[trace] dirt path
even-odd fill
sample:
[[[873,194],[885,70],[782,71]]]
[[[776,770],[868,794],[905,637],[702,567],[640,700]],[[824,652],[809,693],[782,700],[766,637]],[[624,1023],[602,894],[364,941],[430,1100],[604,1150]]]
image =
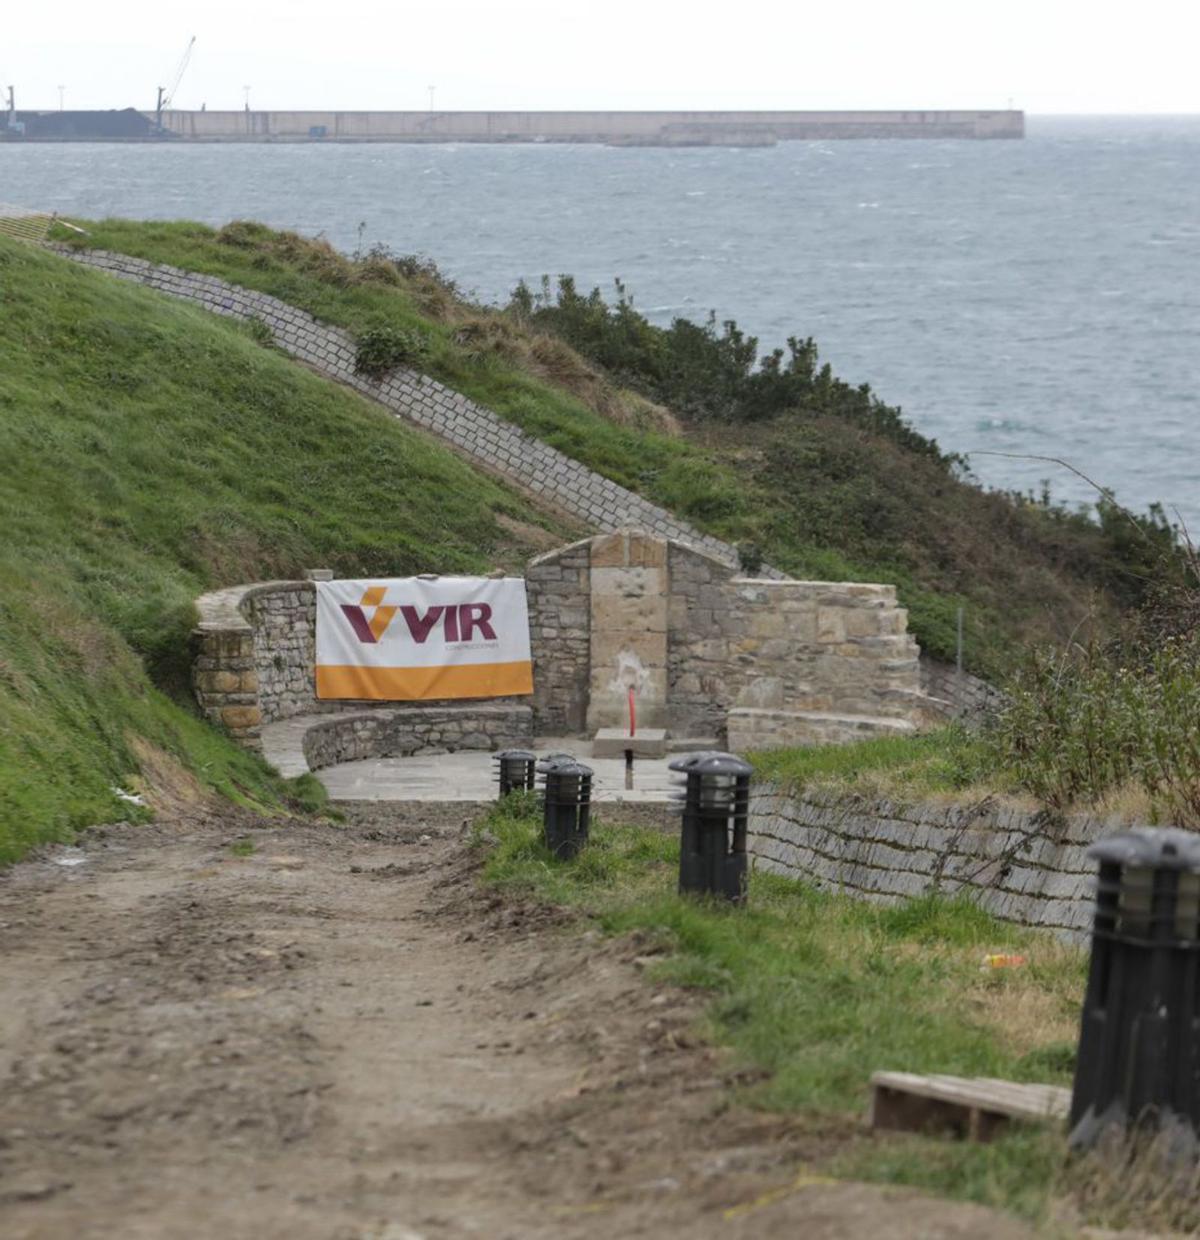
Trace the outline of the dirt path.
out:
[[[823,1130],[729,1108],[724,1058],[688,1035],[697,1012],[688,996],[649,985],[638,973],[638,944],[605,942],[543,910],[503,904],[476,888],[463,844],[461,806],[436,820],[396,807],[356,817],[348,826],[271,828],[250,818],[197,818],[91,833],[80,850],[58,850],[0,876],[0,1233],[7,1240],[55,1238],[322,1240],[645,1236],[1014,1237],[1027,1234],[1018,1224],[977,1209],[860,1185],[827,1183],[811,1169],[852,1134],[848,1123]],[[238,857],[230,846],[248,837],[257,851]]]

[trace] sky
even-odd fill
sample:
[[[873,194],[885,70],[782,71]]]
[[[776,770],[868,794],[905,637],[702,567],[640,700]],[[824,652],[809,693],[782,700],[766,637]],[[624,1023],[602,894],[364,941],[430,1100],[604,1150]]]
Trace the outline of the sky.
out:
[[[1021,108],[1032,113],[1200,113],[1200,74],[1194,65],[1200,36],[1198,0],[1140,0],[1135,6],[1103,0],[752,0],[607,0],[585,4],[569,0],[361,0],[338,6],[323,0],[209,0],[191,9],[142,0],[57,0],[52,4],[9,4],[0,20],[0,87],[16,86],[18,108],[57,108],[61,98],[67,108],[154,107],[157,86],[169,86],[189,38],[197,37],[193,57],[173,101],[180,108],[255,109],[427,109],[455,109],[718,108]]]

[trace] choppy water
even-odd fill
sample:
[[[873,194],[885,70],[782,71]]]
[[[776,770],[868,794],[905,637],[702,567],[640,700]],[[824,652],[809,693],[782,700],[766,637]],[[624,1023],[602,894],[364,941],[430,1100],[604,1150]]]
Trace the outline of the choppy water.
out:
[[[813,335],[842,378],[871,385],[950,451],[1061,455],[1138,508],[1156,499],[1176,507],[1200,534],[1195,465],[1200,435],[1200,119],[1032,119],[1026,142],[880,141],[782,144],[773,149],[626,149],[544,146],[0,146],[0,200],[88,216],[187,217],[215,224],[242,216],[325,236],[344,249],[378,240],[398,251],[428,253],[464,287],[487,299],[503,299],[519,279],[572,271],[584,286],[622,277],[651,318],[731,316],[771,347],[790,334]],[[974,472],[988,484],[1026,489],[1050,478],[1055,494],[1080,501],[1094,498],[1086,484],[1051,464],[973,455]]]

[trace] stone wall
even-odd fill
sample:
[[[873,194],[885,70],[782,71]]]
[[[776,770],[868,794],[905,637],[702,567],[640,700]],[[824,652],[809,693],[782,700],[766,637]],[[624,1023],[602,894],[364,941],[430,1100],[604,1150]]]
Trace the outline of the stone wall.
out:
[[[324,704],[317,702],[314,685],[316,596],[313,583],[305,581],[275,583],[247,591],[242,603],[242,611],[252,626],[260,705],[263,721],[268,722],[320,709]]]
[[[724,721],[728,746],[737,751],[781,744],[820,743],[890,730],[907,731],[921,721],[929,705],[920,693],[916,642],[906,633],[906,612],[897,606],[894,587],[875,584],[756,580],[736,577],[725,565],[674,543],[670,550],[670,608],[671,726],[679,735],[718,735]]]
[[[380,382],[355,373],[355,343],[347,332],[320,323],[308,313],[270,296],[205,275],[109,252],[52,246],[55,252],[74,261],[197,304],[216,314],[264,323],[279,348],[333,380],[352,387],[397,415],[444,439],[476,464],[594,529],[611,530],[632,526],[700,548],[731,566],[739,562],[735,549],[554,449],[466,397],[417,372],[398,368]],[[769,567],[763,569],[764,576],[783,576]]]
[[[261,749],[261,725],[304,715],[353,711],[358,719],[379,712],[398,713],[395,702],[318,701],[314,692],[316,590],[313,581],[293,580],[242,585],[207,594],[196,600],[200,620],[194,632],[192,685],[201,710],[211,722],[227,729],[236,740],[250,748]],[[428,701],[410,709],[429,717],[427,739],[409,752],[431,752],[430,745],[449,744],[456,736],[489,731],[492,726],[459,728],[463,707],[458,702]],[[477,705],[486,721],[489,709],[521,712],[526,733],[531,710],[520,698],[496,698]],[[460,748],[480,748],[477,735]],[[389,743],[398,752],[408,742],[401,739]],[[444,721],[447,725],[444,734],[434,735]]]
[[[424,704],[333,715],[308,727],[302,742],[304,755],[311,770],[350,761],[475,750],[492,751],[532,744],[532,711],[529,705],[476,703],[437,707]]]
[[[677,542],[663,543],[636,530],[593,538],[537,558],[527,574],[535,658],[535,728],[542,733],[580,730],[582,717],[591,725],[615,726],[624,720],[624,700],[609,702],[620,717],[605,723],[589,705],[597,687],[619,682],[623,671],[647,671],[647,685],[638,684],[640,720],[654,727],[640,705],[646,700],[663,707],[663,723],[675,737],[718,738],[733,748],[839,740],[886,731],[909,732],[937,708],[920,691],[916,643],[905,632],[906,613],[897,606],[893,586],[740,579],[726,563]],[[660,704],[655,657],[665,629],[666,691]],[[648,574],[664,570],[655,587],[663,596],[656,600],[647,593]],[[560,634],[570,637],[560,650]]]
[[[590,538],[533,559],[525,573],[529,610],[534,687],[533,702],[537,732],[549,735],[580,733],[585,729],[590,669],[590,562],[591,542]]]
[[[1005,694],[986,681],[967,672],[959,673],[955,666],[941,662],[923,654],[920,660],[920,680],[923,691],[930,697],[946,703],[946,716],[968,721],[982,719],[997,712],[1005,702]]]
[[[193,633],[192,684],[197,701],[204,715],[216,725],[225,728],[236,741],[252,748],[260,748],[260,731],[263,718],[260,704],[253,628],[239,609],[248,587],[235,587],[202,596],[197,602],[199,621]]]
[[[871,900],[890,902],[928,892],[966,893],[1000,919],[1052,929],[1072,938],[1086,933],[1091,923],[1096,866],[1085,857],[1086,846],[1128,824],[1083,817],[1055,821],[1046,815],[986,802],[977,805],[899,804],[830,793],[810,792],[790,795],[768,786],[752,794],[748,844],[756,867]]]

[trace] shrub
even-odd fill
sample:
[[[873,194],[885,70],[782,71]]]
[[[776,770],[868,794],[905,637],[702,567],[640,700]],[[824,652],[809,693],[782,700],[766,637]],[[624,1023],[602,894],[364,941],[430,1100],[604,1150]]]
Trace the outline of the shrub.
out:
[[[357,338],[355,366],[356,372],[374,379],[381,379],[396,367],[404,365],[417,366],[428,356],[428,342],[422,334],[416,331],[386,327],[375,327],[364,330]]]
[[[1200,636],[1169,639],[1140,665],[1129,662],[1117,651],[1104,651],[1094,645],[1081,652],[1044,651],[1034,656],[1012,681],[1009,703],[991,735],[998,756],[1022,785],[1048,805],[1059,810],[1078,800],[1093,800],[1127,784],[1137,786],[1149,796],[1156,819],[1200,828]]]
[[[534,325],[561,337],[591,361],[605,368],[617,382],[634,388],[680,414],[696,420],[739,422],[764,420],[790,410],[845,418],[947,467],[955,460],[905,422],[899,409],[883,404],[866,384],[854,387],[835,377],[828,363],[820,367],[817,346],[811,338],[790,337],[786,349],[776,349],[758,360],[758,339],[743,332],[732,318],[719,324],[714,313],[703,324],[677,317],[667,329],[654,326],[636,309],[622,282],[616,281],[616,301],[610,305],[597,288],[583,296],[570,276],[563,275],[553,291],[547,276],[536,295],[523,281],[512,294],[507,311],[520,323]]]

